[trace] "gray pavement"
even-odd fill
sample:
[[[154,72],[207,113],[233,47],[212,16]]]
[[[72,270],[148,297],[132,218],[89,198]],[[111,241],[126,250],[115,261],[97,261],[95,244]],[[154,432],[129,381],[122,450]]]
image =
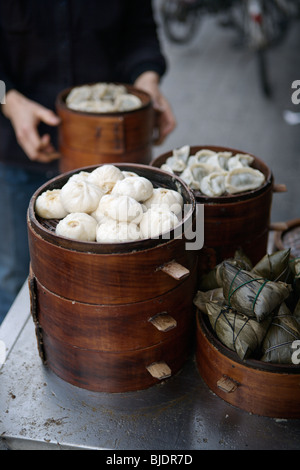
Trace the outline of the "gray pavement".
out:
[[[300,78],[300,35],[299,20],[294,22],[284,42],[270,51],[268,55],[268,65],[273,94],[270,100],[262,94],[259,83],[256,58],[251,51],[233,46],[237,36],[234,31],[220,26],[217,18],[212,16],[204,17],[196,37],[188,45],[178,45],[170,43],[165,36],[158,11],[161,0],[155,0],[158,21],[160,25],[159,31],[163,48],[169,63],[169,70],[162,83],[162,90],[171,103],[177,119],[177,128],[167,139],[164,144],[154,149],[154,157],[184,144],[197,145],[217,145],[230,147],[252,153],[265,162],[272,171],[276,182],[287,186],[287,193],[274,194],[271,221],[278,222],[300,217],[300,183],[300,124],[292,126],[286,123],[283,117],[284,110],[300,112],[300,106],[292,103],[292,82]]]

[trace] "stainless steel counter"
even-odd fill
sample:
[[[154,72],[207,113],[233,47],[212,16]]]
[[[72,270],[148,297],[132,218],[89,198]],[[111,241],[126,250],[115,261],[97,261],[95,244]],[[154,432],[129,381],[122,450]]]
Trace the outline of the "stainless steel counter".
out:
[[[147,450],[240,450],[268,449],[285,450],[300,449],[300,420],[279,420],[251,415],[228,404],[211,392],[201,378],[192,357],[178,374],[160,384],[143,391],[115,394],[90,392],[73,386],[60,379],[41,363],[38,353],[33,322],[29,314],[29,295],[26,282],[0,328],[0,341],[5,342],[7,350],[6,360],[0,372],[0,448],[18,449],[48,449]]]

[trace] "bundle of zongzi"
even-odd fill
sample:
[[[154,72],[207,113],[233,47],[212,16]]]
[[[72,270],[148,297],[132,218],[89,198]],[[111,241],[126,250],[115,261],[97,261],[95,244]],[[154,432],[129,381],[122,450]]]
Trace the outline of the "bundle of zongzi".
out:
[[[288,297],[292,289],[290,285],[280,281],[276,282],[269,280],[238,268],[229,262],[224,262],[222,271],[223,289],[224,296],[228,306],[233,308],[247,316],[254,317],[259,321],[263,321],[268,316]]]
[[[300,297],[299,299],[294,310],[293,314],[296,319],[300,325]]]
[[[290,260],[290,267],[294,277],[293,278],[293,287],[295,292],[299,297],[300,293],[300,258],[298,257]]]
[[[230,349],[236,352],[241,360],[254,356],[259,352],[262,341],[265,336],[271,322],[272,318],[270,317],[261,322],[257,322],[257,320],[244,315],[231,308],[225,307],[217,302],[208,302],[206,306],[209,319],[212,327],[220,341]]]
[[[217,265],[210,271],[202,276],[200,280],[199,285],[200,290],[205,291],[215,289],[222,286],[222,279],[223,261]],[[252,266],[251,262],[245,254],[240,249],[235,251],[234,257],[228,260],[234,265],[242,269],[249,271],[251,270]]]
[[[218,288],[209,290],[205,292],[198,290],[193,300],[194,305],[196,305],[199,310],[204,313],[207,314],[207,303],[212,301],[216,301],[220,304],[224,304],[225,306],[225,300],[223,295],[223,291],[222,286]]]
[[[279,309],[277,314],[274,315],[271,325],[266,335],[262,344],[262,350],[263,356],[261,357],[261,361],[284,364],[292,364],[292,355],[294,351],[292,345],[295,340],[300,340],[300,324],[287,307],[285,303],[283,302]]]
[[[250,272],[256,275],[272,281],[282,281],[287,282],[288,277],[290,272],[289,261],[290,253],[290,249],[278,251],[271,254],[266,254],[253,268]]]

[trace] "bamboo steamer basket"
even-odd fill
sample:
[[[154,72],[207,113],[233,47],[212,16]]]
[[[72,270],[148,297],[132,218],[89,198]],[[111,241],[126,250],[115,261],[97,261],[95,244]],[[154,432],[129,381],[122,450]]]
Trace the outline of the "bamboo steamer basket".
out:
[[[226,195],[219,197],[208,197],[198,191],[194,190],[197,204],[204,204],[204,245],[199,254],[199,271],[200,275],[209,271],[222,261],[233,256],[237,249],[242,249],[254,265],[266,254],[270,227],[270,217],[273,192],[281,192],[286,190],[285,185],[274,185],[273,175],[267,165],[253,154],[254,161],[252,166],[265,174],[265,183],[258,189],[232,195]],[[208,149],[217,152],[247,153],[236,149],[207,145],[209,146],[190,146],[191,155],[202,149]],[[154,159],[150,164],[159,168],[173,152],[170,151]]]
[[[103,113],[94,113],[72,110],[67,107],[65,100],[72,88],[65,89],[57,96],[56,103],[57,114],[62,119],[58,129],[59,149],[61,154],[60,163],[60,172],[64,173],[81,167],[104,163],[130,162],[147,164],[151,161],[154,121],[154,112],[150,95],[130,85],[126,85],[127,91],[139,97],[143,105],[137,109],[125,112]]]
[[[285,365],[281,364],[266,363],[261,361],[249,359],[243,361],[238,358],[237,354],[225,347],[216,337],[212,330],[206,315],[197,311],[196,354],[196,362],[199,373],[207,385],[215,394],[228,403],[250,413],[273,418],[289,419],[300,418],[300,369],[299,365],[289,364]]]
[[[39,352],[44,363],[64,380],[80,387],[95,391],[122,392],[146,388],[172,375],[181,369],[190,352],[191,335],[194,318],[193,299],[197,285],[197,256],[191,251],[185,249],[185,228],[195,223],[196,205],[194,195],[181,180],[155,168],[139,164],[118,164],[121,170],[132,171],[151,180],[154,185],[180,190],[188,208],[181,222],[182,229],[181,234],[171,232],[171,238],[166,240],[162,237],[131,242],[102,244],[94,242],[80,242],[57,236],[54,231],[57,221],[41,219],[34,213],[35,202],[38,196],[46,190],[62,187],[75,170],[58,176],[39,188],[32,197],[29,205],[27,218],[31,264],[29,283],[32,316],[35,323]],[[92,171],[97,165],[82,168],[77,171]]]
[[[274,245],[277,250],[290,249],[290,258],[300,258],[300,219],[296,218],[283,223],[279,224],[275,227],[274,236]]]

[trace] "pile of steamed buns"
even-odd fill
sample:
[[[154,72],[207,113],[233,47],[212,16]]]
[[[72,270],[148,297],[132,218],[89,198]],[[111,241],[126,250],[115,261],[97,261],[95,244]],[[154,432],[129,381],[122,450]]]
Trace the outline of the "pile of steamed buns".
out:
[[[180,222],[183,206],[183,196],[177,191],[160,187],[155,188],[150,180],[133,172],[123,171],[113,165],[107,164],[98,167],[91,172],[81,171],[72,175],[61,189],[46,190],[37,197],[35,205],[35,211],[38,216],[45,219],[60,219],[55,229],[57,235],[80,241],[107,243],[125,242],[149,238],[153,238],[170,231]]]

